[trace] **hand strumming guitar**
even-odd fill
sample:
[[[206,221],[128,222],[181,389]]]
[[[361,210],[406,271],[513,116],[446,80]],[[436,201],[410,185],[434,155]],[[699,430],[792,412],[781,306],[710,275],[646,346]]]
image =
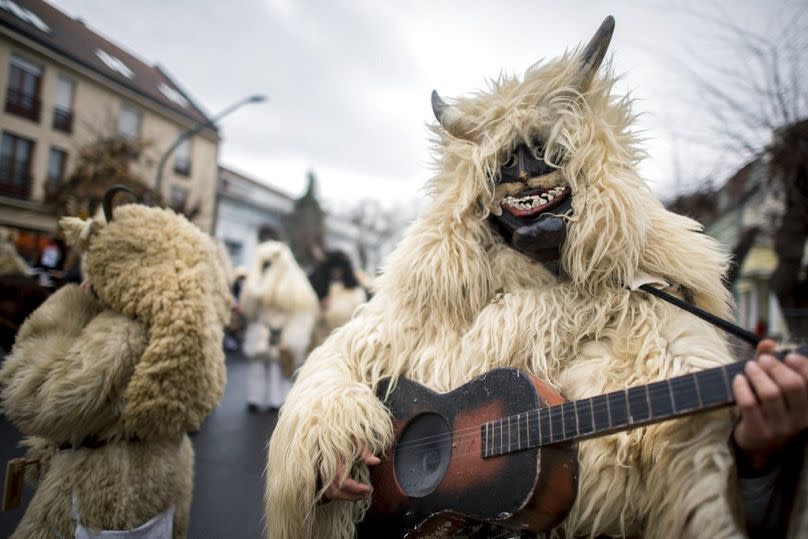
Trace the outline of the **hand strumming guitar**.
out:
[[[338,468],[337,477],[328,487],[324,495],[324,501],[340,500],[345,501],[359,501],[368,497],[372,494],[373,488],[369,485],[356,481],[349,476],[350,470],[349,466],[344,464]],[[366,450],[362,450],[360,453],[360,460],[369,466],[374,466],[379,464],[381,460]]]
[[[794,352],[787,355],[784,362],[778,361],[772,354],[775,350],[775,343],[771,340],[764,340],[757,347],[757,360],[748,362],[745,368],[745,376],[737,375],[732,383],[733,393],[741,412],[741,419],[735,428],[733,434],[735,442],[750,466],[759,469],[766,468],[797,435],[808,427],[808,357]]]

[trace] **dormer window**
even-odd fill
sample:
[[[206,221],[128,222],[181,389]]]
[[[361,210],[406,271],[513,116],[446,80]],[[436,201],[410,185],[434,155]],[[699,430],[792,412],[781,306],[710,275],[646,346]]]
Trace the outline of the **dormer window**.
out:
[[[4,0],[0,2],[0,9],[3,9],[13,14],[20,19],[34,26],[41,31],[49,34],[51,31],[50,27],[33,12],[20,6],[12,0]]]
[[[188,100],[181,94],[179,92],[163,83],[160,83],[158,87],[161,93],[170,100],[176,104],[181,105],[183,108],[187,108],[189,104]]]
[[[116,57],[100,49],[96,49],[95,52],[97,57],[110,69],[130,79],[134,78],[134,72],[119,59]]]

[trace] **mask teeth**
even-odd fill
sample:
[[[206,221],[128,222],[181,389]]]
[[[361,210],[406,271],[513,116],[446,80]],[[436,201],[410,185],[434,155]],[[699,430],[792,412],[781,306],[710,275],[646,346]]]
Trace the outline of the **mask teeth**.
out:
[[[495,215],[496,216],[501,216],[503,213],[503,211],[500,204],[496,204],[490,209],[491,214]]]

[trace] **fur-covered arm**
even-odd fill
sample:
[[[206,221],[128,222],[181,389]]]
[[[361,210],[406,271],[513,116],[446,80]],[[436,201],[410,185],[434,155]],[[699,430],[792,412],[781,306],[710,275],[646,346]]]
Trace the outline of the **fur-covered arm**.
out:
[[[95,299],[81,290],[78,285],[70,284],[60,289],[52,295],[30,315],[20,329],[16,337],[16,343],[33,338],[39,338],[49,334],[76,337],[83,329],[104,307]]]
[[[302,368],[282,410],[270,443],[267,473],[267,521],[269,537],[283,538],[318,537],[352,537],[353,523],[365,508],[367,503],[333,502],[323,505],[317,504],[325,489],[337,476],[340,466],[356,462],[360,449],[365,448],[378,456],[386,449],[392,437],[392,425],[386,410],[369,386],[359,381],[337,340],[333,337],[313,353]],[[355,465],[351,475],[364,483],[369,480],[366,466]],[[318,493],[318,474],[321,489]]]
[[[106,310],[95,300],[75,286],[68,286],[56,293],[37,309],[21,328],[14,347],[0,371],[0,397],[4,414],[26,434],[40,436],[52,441],[78,443],[88,435],[108,437],[119,433],[112,431],[120,413],[121,394],[145,345],[147,335],[141,325],[111,310]]]

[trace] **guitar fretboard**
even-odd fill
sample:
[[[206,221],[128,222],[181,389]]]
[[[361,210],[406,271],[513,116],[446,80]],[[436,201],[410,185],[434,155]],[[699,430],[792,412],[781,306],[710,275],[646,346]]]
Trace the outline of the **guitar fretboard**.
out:
[[[481,427],[482,457],[487,458],[525,449],[594,437],[735,403],[730,384],[734,376],[743,372],[744,361],[736,363],[675,377],[670,379],[558,405],[534,410],[484,423]]]

